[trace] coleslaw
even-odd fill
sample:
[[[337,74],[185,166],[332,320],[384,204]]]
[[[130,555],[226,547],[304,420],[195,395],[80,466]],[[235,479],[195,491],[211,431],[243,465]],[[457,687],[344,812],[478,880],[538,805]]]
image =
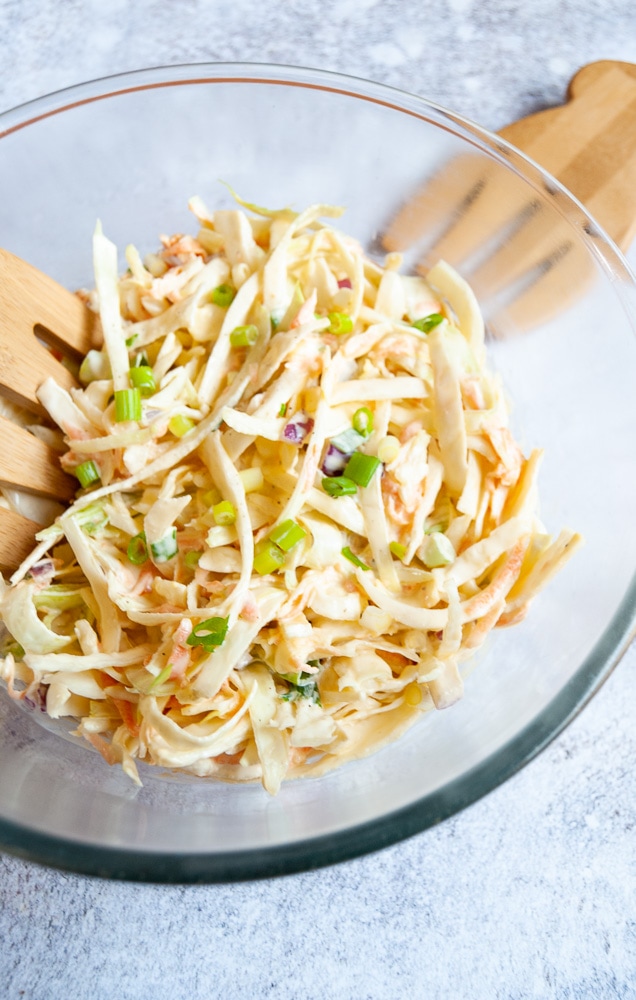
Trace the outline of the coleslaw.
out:
[[[538,449],[525,458],[511,433],[501,380],[486,367],[483,320],[472,290],[443,260],[424,277],[400,274],[401,258],[391,253],[381,266],[365,255],[357,242],[324,220],[338,218],[342,210],[323,205],[272,212],[240,201],[237,209],[210,211],[197,196],[188,203],[200,226],[197,235],[162,236],[160,250],[142,258],[134,246],[126,247],[127,273],[119,277],[116,248],[97,226],[93,241],[96,290],[82,295],[100,315],[105,346],[86,356],[80,371],[82,387],[67,392],[47,379],[38,398],[64,435],[63,467],[77,476],[80,486],[75,502],[37,535],[37,547],[1,590],[0,612],[7,631],[0,674],[12,698],[37,701],[51,717],[77,720],[76,733],[140,784],[137,761],[229,781],[259,780],[274,795],[285,778],[318,775],[387,744],[429,710],[450,707],[463,693],[461,667],[495,628],[519,623],[535,595],[574,552],[582,538],[568,529],[552,539],[537,517]]]

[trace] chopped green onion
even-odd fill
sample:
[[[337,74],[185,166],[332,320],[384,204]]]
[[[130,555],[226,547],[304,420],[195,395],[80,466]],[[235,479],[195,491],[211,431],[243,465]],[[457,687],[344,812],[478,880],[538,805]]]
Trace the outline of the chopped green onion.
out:
[[[213,289],[210,297],[212,303],[221,307],[226,308],[232,303],[236,293],[232,286],[226,283],[224,283]]]
[[[360,486],[367,487],[370,483],[376,471],[381,465],[380,460],[374,456],[364,454],[360,452],[355,452],[350,458],[344,470],[344,476]]]
[[[307,699],[316,704],[321,705],[319,692],[315,674],[305,674],[301,672],[297,674],[283,674],[279,675],[289,684],[289,690],[281,695],[282,700],[287,701],[295,701],[301,698]]]
[[[212,506],[212,511],[214,520],[217,525],[228,526],[233,525],[236,520],[236,510],[233,504],[229,501],[222,501]]]
[[[126,347],[131,347],[137,339],[139,335],[138,334],[134,334],[125,340],[125,343]]]
[[[166,562],[173,558],[176,554],[178,549],[176,528],[172,527],[166,535],[156,543],[151,543],[150,548],[153,559],[155,563],[161,563]]]
[[[373,412],[367,407],[362,407],[355,411],[352,421],[353,427],[358,433],[366,437],[373,431]]]
[[[341,497],[347,495],[353,495],[358,491],[354,481],[344,476],[338,476],[336,477],[326,477],[322,479],[322,487],[329,496],[334,497]]]
[[[171,433],[176,437],[181,438],[191,431],[195,425],[193,420],[180,414],[177,414],[169,420],[168,427]]]
[[[93,482],[99,481],[100,477],[100,473],[98,468],[94,461],[88,460],[80,464],[75,468],[74,473],[79,481],[82,488],[86,488]]]
[[[270,540],[263,540],[257,545],[253,563],[253,568],[259,575],[263,576],[276,571],[285,563],[285,554],[280,547]]]
[[[391,553],[397,557],[398,559],[403,560],[406,554],[406,546],[398,542],[392,541],[389,546]]]
[[[278,416],[283,418],[286,414],[287,409],[287,405],[286,403],[282,403],[279,409]]]
[[[348,545],[341,550],[342,555],[355,565],[365,571],[370,569],[370,567],[357,557],[352,551]]]
[[[339,335],[349,334],[353,328],[353,320],[347,313],[339,312],[328,312],[329,325],[328,332]]]
[[[307,534],[306,530],[293,519],[288,519],[275,527],[269,534],[269,539],[281,548],[284,552],[288,552],[298,544]]]
[[[154,688],[159,686],[168,680],[169,680],[173,669],[173,663],[168,663],[166,667],[156,676],[150,686],[149,691],[152,691]]]
[[[127,556],[130,562],[136,565],[140,565],[146,562],[148,558],[148,549],[147,549],[145,533],[141,532],[132,538],[129,543],[127,549]]]
[[[156,390],[156,384],[152,368],[147,365],[139,365],[131,368],[129,373],[130,381],[133,387],[139,389],[142,397],[147,397],[153,394]]]
[[[139,421],[142,415],[141,404],[141,394],[139,388],[130,388],[116,391],[114,395],[115,403],[115,422]]]
[[[194,569],[198,564],[202,554],[201,552],[192,550],[187,552],[184,558],[184,562],[186,567],[190,569]]]
[[[187,645],[194,646],[202,645],[206,652],[212,652],[214,648],[221,646],[224,641],[228,631],[228,617],[212,617],[201,622],[195,626],[186,641]]]
[[[254,324],[236,327],[230,334],[230,344],[234,347],[246,347],[253,346],[256,342],[258,338],[258,329]]]
[[[350,455],[365,441],[365,436],[357,431],[353,426],[345,430],[331,439],[330,443],[344,455]]]
[[[441,313],[432,313],[425,317],[415,320],[412,324],[412,326],[425,333],[427,333],[442,322],[445,318]]]
[[[455,550],[450,540],[447,536],[441,533],[435,533],[427,536],[422,546],[418,551],[426,568],[434,568],[448,565],[454,561],[456,557]]]

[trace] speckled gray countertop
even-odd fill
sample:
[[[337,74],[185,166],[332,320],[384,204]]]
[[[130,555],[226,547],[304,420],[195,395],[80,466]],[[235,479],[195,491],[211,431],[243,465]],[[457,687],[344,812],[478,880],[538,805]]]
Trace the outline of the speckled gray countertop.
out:
[[[9,1000],[129,1000],[209,1000],[213,997],[288,1000],[398,1000],[416,998],[455,1000],[574,1000],[636,997],[636,739],[634,723],[636,648],[632,648],[592,703],[538,759],[497,791],[439,827],[376,855],[323,871],[255,884],[187,888],[110,884],[52,871],[0,856],[0,996]],[[0,0],[0,110],[88,78],[159,64],[224,60],[269,61],[334,69],[398,86],[442,103],[494,129],[528,112],[562,101],[569,78],[583,63],[607,57],[636,62],[636,17],[632,0],[426,0],[34,0]]]

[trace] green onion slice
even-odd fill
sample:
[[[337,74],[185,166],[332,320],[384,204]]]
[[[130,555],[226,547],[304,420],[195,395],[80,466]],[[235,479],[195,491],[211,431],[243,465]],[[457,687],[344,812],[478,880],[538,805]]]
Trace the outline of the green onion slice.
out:
[[[306,699],[316,704],[321,705],[319,690],[315,674],[306,674],[301,672],[297,674],[281,674],[280,676],[286,681],[289,686],[289,690],[279,696],[285,701],[295,701],[301,698]]]
[[[234,347],[249,347],[254,345],[258,338],[258,328],[252,324],[236,327],[230,334],[230,344]]]
[[[371,568],[361,560],[352,551],[348,545],[341,550],[342,555],[355,565],[365,571],[369,570]]]
[[[157,542],[150,545],[150,549],[154,563],[161,563],[166,562],[173,558],[176,554],[178,549],[176,527],[173,527],[164,537]]]
[[[168,428],[174,436],[180,438],[186,435],[195,425],[193,420],[181,414],[177,414],[169,420]]]
[[[373,412],[367,407],[362,407],[355,411],[352,421],[353,427],[357,432],[365,437],[369,436],[373,429]]]
[[[257,545],[253,563],[253,568],[259,575],[263,576],[277,571],[285,562],[285,554],[281,548],[275,543],[270,540],[263,540]]]
[[[342,335],[350,333],[353,329],[353,320],[347,313],[341,312],[328,312],[329,325],[328,332],[338,335]]]
[[[269,539],[281,548],[284,552],[288,552],[298,544],[307,534],[306,530],[293,519],[288,519],[275,527],[269,534]]]
[[[156,383],[154,378],[153,369],[147,365],[139,365],[131,368],[129,373],[130,381],[133,387],[139,389],[140,393],[142,397],[147,397],[155,393],[156,389]]]
[[[344,455],[350,455],[365,441],[365,436],[357,431],[354,427],[350,427],[337,435],[330,440],[330,443]]]
[[[141,532],[132,538],[129,543],[127,549],[127,556],[130,562],[136,565],[140,565],[146,562],[148,558],[148,551],[146,541],[145,533]]]
[[[398,559],[403,560],[406,554],[406,546],[396,541],[392,541],[389,545],[390,550],[392,554],[396,556]]]
[[[222,645],[226,637],[228,630],[228,617],[212,617],[201,622],[194,627],[186,642],[189,646],[202,646],[206,652],[211,652],[216,648]]]
[[[212,303],[224,308],[227,308],[232,302],[236,293],[232,286],[226,283],[224,283],[213,289],[210,297]]]
[[[370,483],[377,469],[381,466],[381,462],[377,457],[364,454],[360,452],[354,452],[347,463],[344,470],[344,476],[360,486],[367,487]]]
[[[322,479],[322,487],[329,496],[337,498],[342,496],[355,494],[357,491],[356,483],[351,479],[344,476],[339,476],[335,477],[326,477]]]
[[[75,469],[74,472],[82,487],[84,488],[88,487],[91,483],[99,481],[100,477],[100,472],[95,462],[91,460],[80,463]]]
[[[198,564],[202,554],[200,551],[191,550],[185,554],[184,561],[186,568],[192,569],[196,568]]]
[[[441,313],[432,313],[425,317],[413,321],[412,326],[425,333],[427,333],[442,322],[445,318]]]
[[[214,520],[217,525],[228,526],[233,525],[236,520],[236,510],[233,504],[229,501],[222,501],[212,506],[212,512]]]
[[[142,415],[141,404],[141,396],[140,389],[135,387],[127,389],[117,390],[114,395],[115,403],[115,422],[139,421]]]

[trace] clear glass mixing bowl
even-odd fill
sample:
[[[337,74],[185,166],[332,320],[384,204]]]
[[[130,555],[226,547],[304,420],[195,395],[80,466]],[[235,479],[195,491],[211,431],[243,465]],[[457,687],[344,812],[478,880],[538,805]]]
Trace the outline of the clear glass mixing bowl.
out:
[[[495,787],[536,754],[567,723],[607,675],[632,633],[635,606],[636,398],[635,285],[622,257],[578,204],[540,169],[487,132],[421,99],[373,84],[315,71],[251,65],[197,65],[147,71],[89,83],[0,115],[0,243],[72,288],[91,284],[91,235],[97,216],[122,250],[130,240],[144,250],[154,249],[159,232],[189,231],[188,196],[197,193],[214,207],[232,202],[221,178],[255,203],[301,207],[317,200],[347,206],[342,226],[376,254],[392,218],[423,187],[434,196],[418,200],[428,236],[469,218],[472,201],[461,193],[462,179],[489,173],[494,202],[529,220],[532,247],[543,249],[540,261],[510,224],[493,233],[494,210],[470,222],[462,270],[474,283],[488,320],[491,363],[501,371],[513,402],[513,427],[525,447],[542,446],[546,453],[541,476],[541,513],[551,532],[566,524],[584,533],[586,545],[534,604],[525,623],[496,635],[467,679],[464,700],[448,711],[428,715],[398,743],[320,779],[291,782],[273,800],[260,788],[168,778],[146,768],[141,791],[95,754],[48,731],[0,692],[0,848],[38,861],[91,874],[154,881],[217,881],[254,878],[308,869],[376,850],[439,822]],[[547,300],[540,284],[515,306],[515,295],[539,275],[552,286]],[[462,231],[447,255],[457,263],[462,257]],[[430,263],[435,253],[424,237],[418,254]],[[494,268],[482,263],[487,251],[496,254]],[[566,246],[570,264],[557,271]],[[533,312],[548,314],[533,326]]]

